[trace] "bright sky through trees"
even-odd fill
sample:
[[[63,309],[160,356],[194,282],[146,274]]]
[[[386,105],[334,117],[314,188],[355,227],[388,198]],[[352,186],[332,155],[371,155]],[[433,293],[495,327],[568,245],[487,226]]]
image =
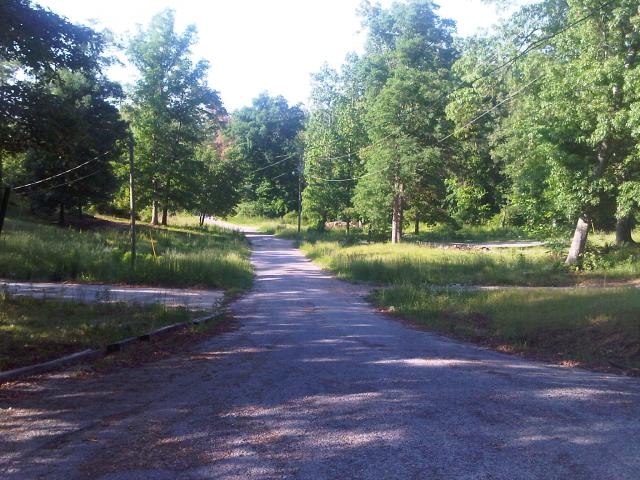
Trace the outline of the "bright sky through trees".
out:
[[[248,104],[264,90],[273,95],[282,95],[292,104],[299,102],[306,103],[310,86],[310,73],[318,71],[325,61],[335,67],[341,65],[347,53],[361,50],[363,36],[359,33],[360,21],[355,12],[361,0],[208,0],[111,0],[107,2],[97,2],[82,0],[36,0],[34,1],[75,22],[86,23],[94,21],[97,29],[105,27],[120,35],[135,32],[137,23],[145,27],[153,15],[166,8],[173,8],[176,12],[177,27],[182,29],[189,24],[196,24],[200,40],[194,51],[195,58],[207,58],[211,63],[210,86],[219,91],[226,108],[231,111]],[[480,0],[440,0],[440,15],[456,20],[461,35],[468,35],[490,26],[498,17],[494,7],[486,5]],[[133,79],[131,70],[121,68],[112,71],[112,76],[125,84]],[[382,5],[389,5],[392,0],[381,0]]]

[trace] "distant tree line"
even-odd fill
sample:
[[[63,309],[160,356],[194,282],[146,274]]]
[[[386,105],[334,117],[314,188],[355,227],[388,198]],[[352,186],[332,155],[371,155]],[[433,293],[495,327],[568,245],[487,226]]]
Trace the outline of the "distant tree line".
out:
[[[183,210],[224,216],[232,212],[275,217],[297,210],[301,191],[304,217],[319,230],[331,220],[357,221],[399,243],[409,225],[418,233],[423,223],[516,225],[534,231],[575,230],[567,263],[579,263],[590,228],[615,229],[618,244],[631,243],[640,200],[638,141],[640,134],[640,75],[637,67],[640,42],[640,16],[636,0],[544,0],[522,7],[490,34],[463,39],[456,36],[455,23],[438,15],[438,6],[430,0],[409,0],[386,7],[364,1],[359,12],[368,37],[363,54],[350,54],[339,70],[325,66],[312,77],[311,106],[289,105],[284,98],[262,94],[249,106],[228,114],[218,93],[207,85],[208,63],[191,59],[190,47],[197,41],[194,27],[176,33],[173,11],[162,12],[129,40],[126,52],[140,77],[126,92],[104,76],[110,35],[76,25],[28,0],[6,0],[0,6],[0,179],[7,185],[22,185],[64,172],[52,182],[24,189],[34,209],[58,210],[63,222],[65,209],[94,205],[123,211],[127,204],[125,146],[135,143],[136,187],[152,223],[166,223],[169,211]]]

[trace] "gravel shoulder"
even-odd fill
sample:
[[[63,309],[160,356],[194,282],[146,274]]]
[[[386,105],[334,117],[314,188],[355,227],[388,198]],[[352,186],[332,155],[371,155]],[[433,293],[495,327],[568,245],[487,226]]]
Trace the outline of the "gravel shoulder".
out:
[[[311,263],[286,240],[250,232],[256,276],[255,288],[230,307],[238,327],[160,361],[113,372],[88,375],[72,370],[5,385],[0,391],[0,479],[13,480],[28,478],[124,480],[135,479],[328,479],[349,478],[636,479],[640,466],[640,380],[601,374],[529,362],[414,329],[386,317],[365,302],[363,288],[340,282]]]

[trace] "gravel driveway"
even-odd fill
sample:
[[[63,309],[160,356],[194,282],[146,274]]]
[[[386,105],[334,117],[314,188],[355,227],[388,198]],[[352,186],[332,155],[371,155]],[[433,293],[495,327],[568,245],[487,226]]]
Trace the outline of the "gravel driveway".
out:
[[[0,479],[37,479],[167,480],[232,479],[638,479],[640,474],[640,381],[523,361],[407,327],[378,313],[364,302],[360,288],[335,280],[308,261],[285,240],[253,233],[256,288],[231,307],[240,327],[194,347],[192,351],[152,364],[90,378],[62,373],[6,386],[0,392]]]

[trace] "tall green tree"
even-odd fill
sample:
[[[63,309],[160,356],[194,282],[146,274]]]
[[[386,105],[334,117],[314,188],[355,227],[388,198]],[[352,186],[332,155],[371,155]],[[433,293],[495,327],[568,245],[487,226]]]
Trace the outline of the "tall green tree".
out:
[[[152,207],[152,224],[160,223],[158,212],[162,211],[161,224],[166,225],[169,208],[183,208],[189,205],[191,194],[197,187],[194,183],[198,177],[193,170],[199,167],[195,157],[196,149],[218,128],[225,112],[217,92],[208,87],[207,83],[208,63],[203,60],[194,63],[191,59],[190,47],[196,42],[196,31],[194,26],[190,26],[182,33],[175,32],[175,16],[173,11],[167,10],[153,17],[147,30],[140,29],[130,42],[128,54],[133,65],[138,69],[140,76],[131,93],[131,104],[127,110],[127,115],[131,122],[136,144],[138,190],[141,194],[141,201]]]
[[[395,3],[386,11],[378,5],[364,5],[364,23],[368,30],[368,41],[365,55],[369,80],[365,87],[367,100],[366,129],[371,144],[361,151],[367,173],[357,184],[355,198],[356,207],[375,225],[382,226],[391,219],[391,240],[395,243],[402,239],[405,206],[413,199],[419,201],[421,188],[433,186],[433,182],[422,180],[426,178],[437,179],[444,162],[444,146],[439,141],[445,134],[447,127],[444,113],[445,103],[442,99],[451,88],[451,66],[456,56],[452,35],[454,30],[454,22],[438,17],[434,3],[427,0],[413,0],[406,3]]]
[[[514,185],[529,185],[534,187],[532,193],[546,199],[556,210],[568,213],[577,222],[570,250],[566,260],[568,264],[579,264],[594,218],[600,218],[601,223],[617,215],[617,239],[619,243],[631,241],[631,228],[637,204],[633,198],[638,172],[637,132],[632,122],[634,109],[638,105],[637,72],[637,53],[640,42],[637,2],[624,0],[604,3],[590,0],[548,0],[522,10],[518,15],[521,25],[537,24],[537,28],[517,46],[518,50],[527,52],[517,62],[518,77],[514,77],[513,89],[523,90],[517,101],[512,104],[510,113],[500,126],[498,134],[505,141],[494,150],[508,162],[507,170],[515,179]],[[523,181],[523,172],[537,172],[538,185]]]
[[[43,208],[50,211],[58,207],[61,225],[65,222],[65,210],[71,206],[80,209],[90,203],[95,204],[108,201],[117,186],[111,163],[120,160],[122,140],[126,137],[126,125],[114,103],[122,97],[121,87],[101,77],[97,78],[77,72],[59,71],[52,80],[40,86],[45,93],[40,97],[40,120],[32,127],[33,135],[41,141],[31,144],[22,158],[21,175],[12,182],[29,183],[65,172],[46,183],[34,185],[27,193],[34,209]]]
[[[2,161],[6,155],[24,152],[30,145],[43,143],[46,139],[36,136],[42,131],[38,127],[47,107],[48,84],[55,79],[59,71],[71,71],[82,72],[86,75],[96,75],[104,62],[103,51],[105,47],[105,38],[91,28],[73,24],[62,17],[27,0],[3,0],[0,4],[0,182],[3,177]]]
[[[197,188],[194,192],[193,207],[199,214],[201,227],[203,225],[206,217],[214,215],[224,217],[232,213],[240,199],[241,171],[238,164],[223,158],[221,154],[221,149],[214,144],[205,144],[196,150],[196,159],[199,161]]]
[[[252,101],[252,106],[243,108],[233,113],[224,134],[229,144],[224,156],[242,167],[244,180],[241,193],[241,200],[248,209],[247,213],[276,217],[297,209],[299,182],[301,173],[302,147],[301,135],[306,117],[304,110],[298,105],[290,106],[282,96],[273,97],[263,93]]]
[[[356,180],[363,172],[359,151],[366,143],[366,135],[364,127],[363,97],[360,93],[361,80],[357,76],[359,61],[358,57],[351,57],[339,73],[329,67],[325,67],[313,76],[313,80],[311,114],[304,133],[305,148],[304,157],[305,179],[306,185],[303,196],[304,215],[321,230],[328,219],[339,219],[347,221],[348,226],[354,215],[352,200]]]

